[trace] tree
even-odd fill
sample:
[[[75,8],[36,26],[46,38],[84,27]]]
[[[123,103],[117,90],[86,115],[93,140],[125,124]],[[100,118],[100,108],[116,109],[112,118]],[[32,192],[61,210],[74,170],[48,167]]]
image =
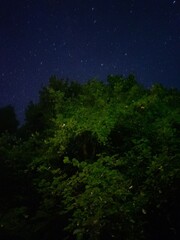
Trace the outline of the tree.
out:
[[[50,239],[54,240],[63,239],[121,239],[125,240],[148,239],[179,239],[179,184],[180,180],[179,147],[179,128],[180,124],[179,99],[179,91],[175,89],[167,89],[157,83],[150,89],[146,89],[136,81],[135,77],[131,75],[127,77],[119,76],[109,76],[106,84],[95,79],[83,84],[68,81],[52,77],[48,85],[41,90],[38,104],[30,103],[26,112],[25,132],[27,133],[25,139],[2,134],[0,140],[1,145],[0,152],[2,157],[1,164],[4,181],[11,185],[6,173],[10,173],[14,182],[21,179],[21,186],[24,191],[18,191],[18,194],[10,193],[13,197],[18,195],[18,201],[8,203],[8,211],[4,213],[0,223],[8,231],[18,232],[27,239]],[[28,192],[23,183],[29,184]],[[4,203],[9,198],[4,195]],[[23,217],[28,215],[27,220]],[[25,230],[20,228],[21,224]],[[28,237],[25,232],[29,233]]]
[[[11,133],[15,133],[17,130],[17,128],[19,124],[17,119],[16,116],[14,109],[10,104],[9,106],[8,106],[1,108],[0,109],[0,133],[8,132]]]

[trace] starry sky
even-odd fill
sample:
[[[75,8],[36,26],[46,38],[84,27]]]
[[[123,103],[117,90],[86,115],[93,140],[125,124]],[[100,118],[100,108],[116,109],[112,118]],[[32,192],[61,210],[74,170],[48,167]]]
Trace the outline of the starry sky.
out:
[[[158,82],[168,87],[180,87],[180,0],[86,0],[0,0],[0,107],[10,104],[14,106],[20,122],[23,118],[24,110],[31,100],[35,102],[38,100],[39,90],[47,84],[50,76],[55,75],[61,78],[67,78],[81,82],[85,82],[94,77],[99,79],[105,81],[108,74],[122,74],[126,75],[133,73],[137,76],[137,80],[146,86],[151,86],[154,82]]]

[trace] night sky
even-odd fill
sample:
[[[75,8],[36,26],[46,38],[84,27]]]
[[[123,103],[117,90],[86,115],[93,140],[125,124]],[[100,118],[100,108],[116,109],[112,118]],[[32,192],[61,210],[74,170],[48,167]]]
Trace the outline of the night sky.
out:
[[[67,78],[83,82],[95,77],[101,80],[106,80],[107,75],[112,74],[122,74],[127,75],[133,72],[137,77],[138,81],[148,87],[155,82],[159,82],[168,87],[180,87],[180,0],[175,1],[171,0],[0,0],[0,107],[10,104],[14,106],[19,119],[22,121],[24,109],[31,100],[36,102],[38,99],[39,90],[48,83],[50,75],[56,75],[60,78]]]

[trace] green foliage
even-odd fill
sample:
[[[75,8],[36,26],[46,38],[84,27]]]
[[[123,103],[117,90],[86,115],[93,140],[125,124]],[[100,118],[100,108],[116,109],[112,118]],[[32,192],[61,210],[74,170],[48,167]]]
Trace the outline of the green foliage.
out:
[[[178,239],[179,235],[179,194],[180,171],[179,137],[180,115],[179,108],[180,104],[179,91],[175,89],[167,89],[159,84],[155,84],[150,89],[146,89],[138,83],[133,75],[126,77],[109,75],[106,84],[95,79],[83,84],[58,79],[54,76],[50,78],[49,85],[41,89],[38,103],[30,103],[26,111],[26,121],[24,126],[18,130],[17,136],[7,132],[0,135],[0,171],[2,194],[0,198],[1,204],[0,223],[6,231],[19,234],[27,239],[113,239],[133,240],[140,239]]]
[[[129,214],[127,210],[127,206],[130,198],[132,198],[132,195],[129,189],[130,187],[130,183],[119,171],[115,169],[116,162],[117,160],[113,157],[101,157],[94,163],[79,162],[76,160],[72,160],[72,164],[79,168],[76,174],[66,180],[63,193],[64,199],[64,204],[66,207],[66,211],[72,212],[72,216],[70,219],[70,223],[66,229],[75,234],[77,239],[98,239],[104,235],[103,231],[107,228],[111,235],[117,238],[122,227],[130,221]],[[119,218],[117,223],[112,222],[112,219],[116,219]],[[116,224],[116,229],[114,228]]]

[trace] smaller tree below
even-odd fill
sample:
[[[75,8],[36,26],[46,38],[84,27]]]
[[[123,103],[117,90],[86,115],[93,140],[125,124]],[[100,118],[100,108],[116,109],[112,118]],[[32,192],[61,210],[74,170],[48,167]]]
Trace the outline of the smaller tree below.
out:
[[[0,108],[0,134],[6,132],[12,133],[16,132],[17,128],[19,124],[17,119],[16,116],[14,109],[11,105],[7,105],[9,106],[6,106],[2,108]]]

